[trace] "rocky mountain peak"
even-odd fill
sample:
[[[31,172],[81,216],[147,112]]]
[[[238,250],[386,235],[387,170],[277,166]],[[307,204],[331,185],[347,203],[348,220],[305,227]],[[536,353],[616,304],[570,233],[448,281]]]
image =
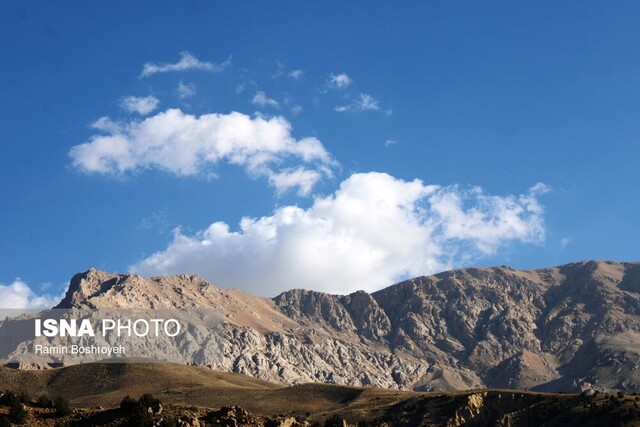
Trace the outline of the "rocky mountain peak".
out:
[[[64,298],[55,308],[62,308],[64,309],[86,307],[93,308],[90,301],[94,297],[106,292],[123,279],[127,279],[128,275],[121,275],[104,272],[91,268],[84,272],[74,275],[71,280]]]
[[[74,275],[64,298],[55,308],[87,308],[91,309],[102,308],[140,308],[183,307],[207,305],[206,298],[202,298],[203,294],[220,291],[216,287],[198,276],[183,274],[172,276],[160,276],[147,279],[134,274],[117,274],[100,271],[92,268],[85,272]]]

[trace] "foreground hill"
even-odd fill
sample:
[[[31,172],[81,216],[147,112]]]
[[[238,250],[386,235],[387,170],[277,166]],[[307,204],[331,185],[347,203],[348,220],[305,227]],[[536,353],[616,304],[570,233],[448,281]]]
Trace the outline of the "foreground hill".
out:
[[[257,297],[240,291],[221,289],[196,276],[184,275],[146,279],[135,275],[120,275],[91,270],[74,276],[60,308],[215,308],[222,320],[219,329],[189,334],[179,348],[164,347],[162,353],[186,362],[209,366],[219,370],[242,373],[268,381],[289,384],[312,382],[416,390],[456,390],[487,387],[576,392],[586,389],[617,390],[636,393],[640,386],[640,263],[595,262],[588,261],[540,270],[520,271],[506,267],[462,269],[408,280],[371,294],[362,291],[343,296],[303,290],[291,290],[271,299]],[[29,352],[28,342],[8,356],[17,358]],[[213,342],[220,347],[215,354],[203,350]],[[62,356],[59,362],[70,363]]]
[[[286,387],[238,374],[222,373],[199,367],[162,363],[140,363],[126,364],[92,363],[38,371],[0,369],[0,383],[3,389],[30,395],[34,398],[27,405],[29,426],[52,426],[57,419],[73,426],[101,425],[110,426],[126,425],[127,415],[117,407],[126,395],[135,396],[150,393],[162,402],[163,412],[153,417],[159,426],[161,419],[184,420],[184,425],[201,426],[214,425],[293,426],[313,424],[326,425],[327,421],[345,420],[348,425],[381,426],[458,426],[462,425],[569,426],[632,425],[640,420],[640,409],[635,395],[567,395],[495,389],[445,393],[423,393],[317,384],[308,384]],[[66,396],[76,411],[59,419],[52,410],[37,408],[35,397],[45,393],[50,396]],[[0,405],[0,414],[9,412]]]

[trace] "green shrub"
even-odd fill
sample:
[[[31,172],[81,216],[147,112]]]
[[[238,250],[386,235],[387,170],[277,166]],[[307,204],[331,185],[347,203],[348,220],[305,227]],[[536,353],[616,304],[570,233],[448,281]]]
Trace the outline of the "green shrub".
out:
[[[19,400],[15,393],[11,391],[10,391],[3,393],[0,397],[0,405],[11,407],[14,403],[15,402],[19,401]]]
[[[51,408],[54,406],[52,401],[47,394],[43,394],[38,397],[36,401],[36,405],[42,408]]]
[[[54,407],[56,410],[56,416],[65,416],[71,414],[73,410],[68,399],[62,396],[57,396],[54,401]]]
[[[178,422],[173,418],[165,418],[160,424],[161,427],[176,427],[178,426]]]
[[[154,412],[158,411],[161,403],[159,399],[154,398],[151,394],[145,394],[137,400],[133,399],[128,395],[123,398],[120,404],[120,408],[128,417],[125,423],[128,426],[142,427],[153,426],[153,415],[149,413],[148,408],[152,408]]]
[[[139,400],[140,404],[146,409],[150,407],[153,408],[153,412],[157,412],[161,403],[159,399],[155,398],[150,394],[146,394],[142,395]]]
[[[19,394],[18,398],[21,403],[26,403],[31,401],[31,396],[27,393],[23,391]]]
[[[123,426],[130,427],[153,427],[153,418],[151,414],[145,409],[139,404],[138,408],[128,414],[127,418]]]
[[[24,424],[26,420],[27,416],[27,412],[23,404],[16,399],[10,407],[9,414],[9,419],[12,423],[17,424]]]
[[[127,413],[131,413],[138,409],[140,405],[138,401],[132,398],[128,395],[121,400],[120,405],[120,409],[123,411]]]
[[[324,423],[324,427],[341,427],[344,425],[343,420],[341,417],[336,414],[335,414],[330,417],[326,419]]]

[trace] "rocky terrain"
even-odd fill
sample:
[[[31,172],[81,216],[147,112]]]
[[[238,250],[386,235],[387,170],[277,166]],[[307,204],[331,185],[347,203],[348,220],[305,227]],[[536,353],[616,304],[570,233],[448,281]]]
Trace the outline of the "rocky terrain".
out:
[[[221,289],[195,276],[183,275],[148,279],[133,275],[113,274],[92,270],[76,275],[58,308],[95,309],[118,308],[160,309],[164,308],[215,309],[219,320],[211,331],[199,328],[190,331],[179,345],[167,341],[149,353],[159,358],[158,350],[168,358],[230,372],[236,372],[283,384],[314,382],[411,390],[455,390],[490,387],[573,392],[595,389],[613,391],[637,392],[640,388],[640,263],[625,263],[588,261],[540,270],[519,271],[506,267],[464,269],[408,280],[371,294],[360,292],[342,296],[304,290],[290,290],[270,300],[235,290]],[[0,355],[5,360],[24,360],[30,356],[33,343],[24,342]],[[33,366],[43,366],[38,361],[29,359]],[[8,321],[0,327],[0,332],[10,325]],[[209,344],[215,351],[203,351]],[[74,363],[62,357],[60,363]]]

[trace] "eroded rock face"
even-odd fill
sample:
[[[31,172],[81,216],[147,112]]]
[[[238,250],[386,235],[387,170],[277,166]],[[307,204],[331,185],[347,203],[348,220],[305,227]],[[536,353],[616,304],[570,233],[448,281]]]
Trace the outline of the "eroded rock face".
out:
[[[133,275],[116,275],[93,270],[74,276],[67,294],[58,307],[114,308],[215,307],[225,319],[222,329],[222,359],[213,367],[289,384],[316,381],[340,384],[423,390],[446,390],[485,387],[532,388],[562,391],[579,391],[581,384],[590,383],[596,388],[638,391],[640,381],[640,264],[590,261],[535,271],[519,271],[506,267],[464,269],[408,280],[371,294],[362,291],[343,296],[304,290],[291,290],[271,299],[257,297],[241,291],[221,289],[196,276],[180,275],[147,279]],[[196,351],[185,354],[185,363],[208,364]]]

